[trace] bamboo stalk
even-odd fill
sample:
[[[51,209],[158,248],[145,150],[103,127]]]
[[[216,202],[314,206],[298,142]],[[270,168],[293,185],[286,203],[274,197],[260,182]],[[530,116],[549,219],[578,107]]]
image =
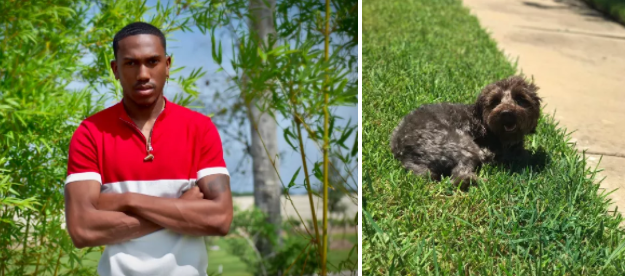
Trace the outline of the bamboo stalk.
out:
[[[317,251],[321,257],[321,253],[320,240],[316,213],[313,199],[312,194],[313,193],[308,173],[307,164],[305,157],[305,153],[304,148],[300,124],[301,124],[297,116],[295,119],[297,123],[298,129],[297,127],[300,151],[302,159],[302,162],[304,170],[304,174],[306,185],[306,189],[307,189],[313,222],[315,231],[315,243],[317,247]]]
[[[288,273],[293,266],[299,259],[302,255],[303,254],[308,250],[308,246],[310,246],[310,244],[309,242],[306,246],[300,253],[296,258],[289,266],[284,273],[284,275],[289,275]],[[306,255],[306,260],[308,257],[308,255]],[[304,263],[304,267],[305,269],[305,265]]]
[[[307,262],[309,255],[307,254],[305,259],[304,261],[304,265],[302,267],[301,274],[299,275],[303,275],[305,267],[306,267]]]
[[[261,136],[260,140],[263,147],[263,148],[268,157],[268,158],[271,163],[274,170],[278,176],[278,178],[282,186],[284,186],[284,182],[278,172],[278,169],[273,158],[271,158],[271,157],[264,141]],[[248,118],[250,118],[250,122],[255,131],[260,134],[260,132],[257,125],[253,119],[252,120],[251,111],[249,111],[251,107],[251,106],[248,102],[246,105],[248,112]],[[292,200],[287,198],[293,207],[300,221],[304,222],[303,217],[302,219],[301,215],[295,206]],[[310,232],[309,231],[305,223],[303,223],[304,226],[307,232],[308,233]]]
[[[309,136],[315,136],[314,132],[307,123],[302,121],[300,117],[296,114],[294,120],[299,120]],[[342,185],[338,187],[338,188],[347,195],[349,195],[349,191],[344,187]],[[349,177],[355,181],[352,171],[348,170],[346,172],[348,173]],[[329,162],[329,166],[338,171],[339,169],[331,162]],[[347,180],[343,175],[339,174],[339,175],[344,183],[347,183]],[[357,199],[350,197],[354,203],[355,204],[357,204]],[[316,144],[318,146],[321,148],[317,140],[313,140]]]
[[[329,138],[329,114],[328,107],[329,97],[328,88],[329,76],[326,68],[326,82],[324,86],[324,103],[323,107],[324,115],[324,136],[323,159],[323,168],[324,166],[323,181],[323,247],[321,264],[322,262],[322,270],[321,275],[326,276],[327,274],[327,260],[328,238],[328,185],[328,179],[329,173],[328,168]],[[325,29],[324,35],[325,37],[325,46],[324,56],[326,63],[329,59],[329,49],[330,23],[329,25],[330,17],[330,0],[326,0]]]
[[[24,237],[22,252],[22,258],[20,262],[20,267],[19,269],[20,273],[23,273],[24,269],[27,264],[27,258],[26,256],[28,236],[29,235],[30,227],[31,216],[30,212],[29,212],[26,223],[26,229]]]
[[[55,267],[54,276],[57,276],[58,274],[59,267],[60,263],[60,260],[63,255],[63,252],[61,247],[59,245],[59,253],[56,263]]]
[[[5,276],[5,272],[7,264],[8,258],[7,256],[3,256],[3,257],[0,261],[0,275]],[[8,250],[11,239],[10,236],[8,238],[4,239],[4,237],[3,237],[5,233],[3,230],[0,234],[2,234],[3,239],[1,241],[0,239],[0,244],[3,248]],[[4,211],[2,216],[3,220],[2,221],[8,217],[8,205],[5,205]],[[0,226],[4,226],[0,229],[6,229],[9,227],[5,228],[3,227],[7,225],[2,225],[7,223],[3,222],[0,222]],[[5,241],[8,243],[4,244],[4,242]]]
[[[45,234],[41,236],[40,242],[39,244],[40,248],[44,248],[43,244],[45,239],[46,228],[47,222],[47,217],[46,208],[50,200],[50,198],[48,198],[45,203],[41,209],[43,213],[43,231],[41,231]],[[42,253],[38,253],[37,255],[38,255],[36,263],[35,270],[33,274],[34,276],[38,275],[38,274],[40,263]]]
[[[293,106],[293,118],[297,126],[298,140],[300,152],[301,157],[304,171],[305,183],[308,195],[312,218],[314,223],[315,236],[314,241],[317,250],[316,250],[320,258],[321,256],[320,235],[318,230],[317,217],[313,199],[313,193],[309,176],[308,171],[305,151],[304,148],[301,128],[302,122],[295,109],[297,104],[297,100],[295,98],[292,82],[289,88],[290,95],[291,93],[290,101]],[[305,225],[304,221],[301,222]]]

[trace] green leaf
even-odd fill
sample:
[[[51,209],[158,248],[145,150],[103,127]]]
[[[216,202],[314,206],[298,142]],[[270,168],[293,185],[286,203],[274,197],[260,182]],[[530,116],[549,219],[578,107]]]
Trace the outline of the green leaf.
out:
[[[222,47],[220,42],[219,44],[218,53],[216,50],[216,44],[217,44],[214,33],[215,29],[212,29],[211,32],[211,52],[213,60],[219,65],[223,64],[222,63]]]
[[[290,181],[289,180],[288,188],[290,188],[294,186],[295,186],[295,180],[297,177],[300,171],[301,167],[299,167],[293,175]]]
[[[296,138],[292,133],[290,130],[290,128],[285,128],[283,131],[283,136],[285,140],[294,151],[295,149],[296,151],[297,147],[291,143],[291,139],[289,138]]]

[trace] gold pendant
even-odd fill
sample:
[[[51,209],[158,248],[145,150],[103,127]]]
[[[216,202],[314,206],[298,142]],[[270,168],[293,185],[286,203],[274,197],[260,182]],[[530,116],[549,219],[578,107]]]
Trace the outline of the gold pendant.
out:
[[[147,154],[149,155],[145,157],[144,160],[145,161],[153,160],[154,158],[154,156],[150,153],[151,154]]]

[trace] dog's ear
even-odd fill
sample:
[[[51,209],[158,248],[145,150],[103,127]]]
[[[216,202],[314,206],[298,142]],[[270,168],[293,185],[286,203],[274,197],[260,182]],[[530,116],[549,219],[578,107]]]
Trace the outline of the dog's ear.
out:
[[[537,123],[535,124],[534,124],[529,133],[530,134],[535,134],[536,132],[537,127]]]
[[[535,84],[533,80],[532,78],[532,80],[528,82],[527,80],[525,83],[525,89],[528,93],[528,94],[534,101],[540,105],[542,101],[542,100],[537,94],[537,92],[540,88],[537,86]]]
[[[489,84],[481,90],[479,94],[477,96],[476,100],[474,104],[474,113],[478,118],[482,119],[483,113],[487,107],[488,100],[486,95],[490,90],[494,89],[494,85],[490,84]]]
[[[536,104],[535,108],[537,108],[538,112],[540,112],[542,100],[543,99],[538,96],[537,92],[539,89],[539,87],[535,85],[532,78],[532,82],[527,83],[527,87],[528,94],[531,98]],[[535,134],[538,123],[536,120],[533,125],[529,133],[530,134]]]
[[[484,109],[484,103],[485,99],[483,97],[481,93],[477,98],[475,103],[474,104],[474,109],[473,111],[475,116],[481,120]]]

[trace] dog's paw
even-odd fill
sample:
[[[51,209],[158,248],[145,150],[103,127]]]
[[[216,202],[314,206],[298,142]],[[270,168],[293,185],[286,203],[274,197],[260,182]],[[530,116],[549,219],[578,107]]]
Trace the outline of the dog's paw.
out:
[[[458,176],[453,178],[453,183],[454,187],[459,187],[461,191],[467,192],[471,186],[477,186],[478,181],[482,180],[483,181],[486,179],[480,178],[474,174],[466,174],[468,175],[464,175]]]
[[[495,155],[493,152],[486,148],[482,148],[480,151],[480,155],[479,155],[481,163],[487,163],[491,162],[495,159]]]

